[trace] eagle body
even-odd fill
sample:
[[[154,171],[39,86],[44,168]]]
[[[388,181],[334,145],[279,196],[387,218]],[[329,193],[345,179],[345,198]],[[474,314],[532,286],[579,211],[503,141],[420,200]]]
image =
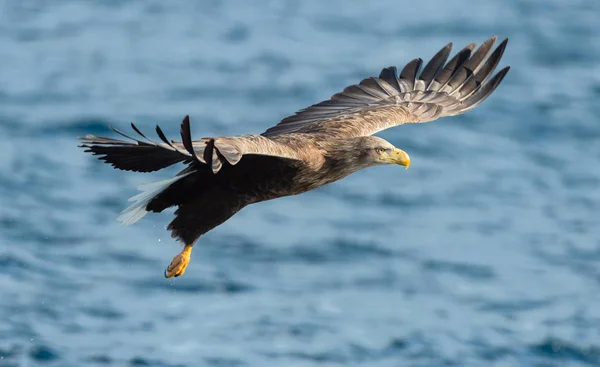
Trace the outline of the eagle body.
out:
[[[301,194],[339,180],[368,165],[361,165],[360,151],[349,148],[356,146],[354,141],[362,138],[349,139],[350,141],[325,140],[318,136],[308,140],[298,134],[273,138],[272,142],[284,144],[288,147],[292,147],[301,156],[306,155],[305,159],[282,159],[269,156],[251,155],[239,161],[235,166],[224,164],[216,174],[206,165],[198,165],[193,168],[188,167],[178,174],[183,178],[172,183],[161,192],[151,198],[144,208],[149,212],[161,212],[167,208],[177,206],[176,218],[168,228],[173,231],[174,237],[179,238],[185,243],[191,243],[201,235],[225,221],[247,205],[283,197]],[[246,136],[245,139],[266,139],[259,136]]]
[[[377,77],[370,77],[335,94],[328,99],[299,111],[259,134],[192,139],[189,116],[185,116],[181,124],[181,141],[169,140],[157,125],[156,132],[161,141],[150,140],[134,125],[130,125],[139,137],[131,137],[118,130],[112,129],[129,140],[122,140],[91,135],[80,138],[85,149],[118,169],[139,172],[154,172],[178,163],[187,165],[175,177],[141,186],[141,193],[129,200],[135,202],[122,212],[117,220],[126,225],[134,223],[150,212],[160,212],[170,207],[176,207],[175,217],[168,227],[173,237],[184,243],[185,250],[174,259],[166,273],[167,277],[182,275],[188,262],[191,248],[200,236],[221,224],[247,205],[306,192],[337,181],[361,169],[382,164],[410,165],[409,155],[373,133],[407,123],[422,123],[467,112],[483,102],[499,85],[508,72],[509,66],[492,75],[504,52],[508,40],[503,41],[492,51],[496,37],[492,37],[476,48],[476,43],[469,44],[448,60],[452,46],[451,42],[437,52],[422,69],[423,59],[417,58],[407,63],[398,74],[396,67],[385,67]]]

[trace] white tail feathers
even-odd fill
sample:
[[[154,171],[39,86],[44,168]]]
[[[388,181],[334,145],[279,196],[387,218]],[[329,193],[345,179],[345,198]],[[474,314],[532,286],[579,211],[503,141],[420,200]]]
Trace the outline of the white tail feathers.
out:
[[[124,226],[133,224],[143,218],[148,213],[146,209],[147,206],[152,199],[162,192],[172,184],[194,172],[194,171],[181,175],[179,175],[169,179],[160,181],[143,184],[138,186],[138,190],[143,191],[127,200],[136,202],[135,203],[123,210],[116,220]]]

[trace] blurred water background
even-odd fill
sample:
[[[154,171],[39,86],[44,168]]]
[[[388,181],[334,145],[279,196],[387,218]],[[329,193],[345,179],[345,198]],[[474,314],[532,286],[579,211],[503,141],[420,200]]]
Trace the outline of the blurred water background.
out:
[[[0,366],[600,366],[600,46],[600,1],[572,0],[442,1],[295,1],[0,1]],[[386,131],[378,134],[411,154],[412,166],[407,172],[397,167],[370,168],[315,192],[248,207],[225,224],[201,238],[185,276],[166,281],[161,273],[180,248],[164,229],[173,214],[149,215],[132,227],[122,227],[114,221],[140,183],[168,178],[176,169],[146,175],[117,171],[81,151],[75,138],[88,133],[107,135],[109,123],[126,131],[131,120],[148,133],[159,123],[170,137],[177,137],[181,117],[190,113],[194,137],[261,132],[285,117],[393,64],[401,67],[413,57],[429,58],[450,40],[456,51],[472,41],[482,42],[493,34],[511,39],[500,66],[513,66],[505,81],[487,101],[466,115]]]

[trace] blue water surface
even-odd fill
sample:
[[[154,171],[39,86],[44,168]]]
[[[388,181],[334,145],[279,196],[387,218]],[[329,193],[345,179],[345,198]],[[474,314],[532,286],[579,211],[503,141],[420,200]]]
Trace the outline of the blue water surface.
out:
[[[600,56],[600,2],[587,0],[421,1],[264,0],[248,1],[28,1],[0,0],[0,366],[406,366],[600,366]],[[166,280],[161,273],[181,247],[164,231],[173,211],[146,217],[134,226],[122,227],[114,221],[139,184],[169,178],[177,168],[147,175],[118,171],[82,152],[75,137],[90,133],[111,136],[107,124],[126,130],[130,121],[149,133],[159,123],[170,137],[177,137],[181,118],[190,113],[194,137],[259,133],[294,111],[320,101],[388,65],[402,66],[414,57],[428,58],[451,40],[456,50],[473,41],[481,42],[494,34],[511,39],[500,67],[513,66],[505,81],[486,102],[465,115],[385,131],[379,134],[410,154],[413,166],[407,171],[392,166],[367,169],[314,192],[251,206],[200,239],[184,277]]]

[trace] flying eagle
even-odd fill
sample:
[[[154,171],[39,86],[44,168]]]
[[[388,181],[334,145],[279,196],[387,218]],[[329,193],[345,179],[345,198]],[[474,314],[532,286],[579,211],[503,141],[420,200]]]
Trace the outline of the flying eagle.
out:
[[[475,50],[476,43],[469,44],[447,62],[452,46],[451,42],[437,52],[420,72],[423,61],[419,57],[407,63],[398,76],[396,67],[385,67],[377,77],[369,77],[324,101],[301,110],[258,135],[210,137],[192,140],[188,115],[181,124],[181,142],[169,140],[157,125],[156,131],[161,142],[150,141],[132,122],[131,126],[139,138],[133,138],[113,128],[115,132],[131,140],[127,141],[89,135],[80,139],[84,148],[115,168],[138,172],[153,172],[183,161],[187,166],[173,178],[140,186],[141,193],[131,198],[134,203],[123,211],[117,220],[126,225],[133,224],[149,212],[161,212],[170,207],[177,206],[174,219],[168,226],[172,236],[184,244],[183,251],[174,257],[164,274],[168,278],[183,275],[189,263],[192,247],[200,236],[223,223],[247,205],[277,198],[303,193],[336,181],[366,167],[387,164],[410,165],[410,155],[383,139],[371,135],[385,129],[408,123],[422,123],[467,112],[485,100],[502,81],[510,67],[506,67],[491,77],[504,52],[508,39],[504,40],[490,53],[497,37],[492,37]]]

